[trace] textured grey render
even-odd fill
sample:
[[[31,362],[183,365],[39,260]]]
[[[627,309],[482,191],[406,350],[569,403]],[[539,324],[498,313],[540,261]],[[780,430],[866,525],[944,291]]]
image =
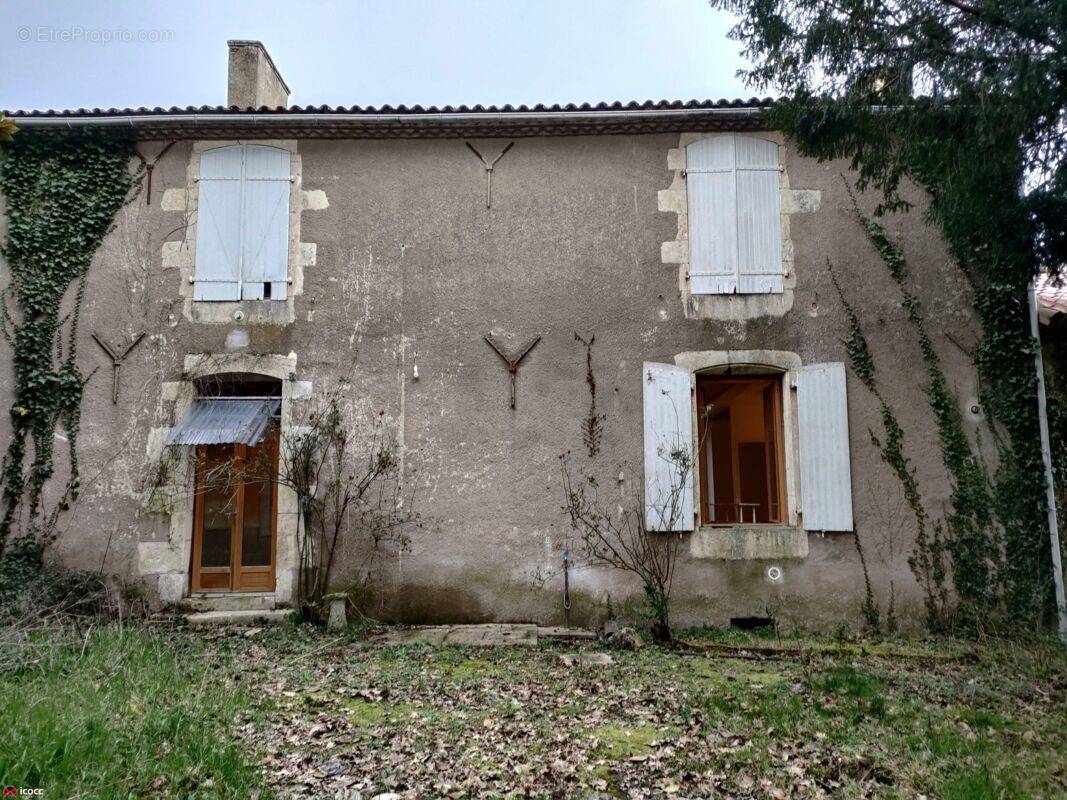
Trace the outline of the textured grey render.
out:
[[[678,180],[671,154],[701,134],[681,132],[520,138],[494,171],[492,209],[485,208],[485,169],[460,139],[293,139],[294,162],[302,285],[288,314],[265,313],[266,300],[239,303],[242,314],[201,313],[186,301],[188,240],[196,234],[189,169],[206,142],[178,141],[156,167],[152,202],[126,205],[90,269],[82,314],[78,364],[91,378],[84,397],[81,437],[82,497],[63,519],[55,554],[72,565],[98,567],[141,585],[150,596],[173,602],[186,593],[191,516],[186,498],[154,493],[163,442],[190,402],[198,374],[251,371],[283,379],[283,426],[297,423],[330,390],[340,390],[349,427],[360,436],[382,419],[398,439],[406,489],[414,488],[421,521],[406,552],[381,552],[370,562],[364,549],[345,543],[333,588],[359,584],[371,614],[396,621],[563,621],[561,551],[576,544],[561,509],[560,456],[595,471],[609,500],[642,490],[642,362],[712,365],[724,353],[762,353],[786,367],[845,360],[846,322],[826,268],[828,258],[867,328],[883,391],[900,418],[927,508],[937,515],[950,493],[927,401],[918,345],[902,314],[898,292],[853,217],[842,178],[847,165],[805,160],[787,140],[781,148],[784,182],[807,198],[822,198],[789,218],[788,245],[795,284],[788,309],[720,316],[694,313],[677,263],[664,263],[662,249],[679,238],[679,214],[661,210],[659,195]],[[788,625],[821,628],[859,619],[864,584],[855,541],[862,539],[875,590],[884,604],[891,591],[904,624],[921,621],[921,597],[906,562],[912,543],[909,508],[868,436],[880,426],[877,404],[852,374],[847,375],[852,488],[857,533],[806,534],[797,525],[734,529],[706,528],[680,535],[683,556],[675,582],[675,622],[725,624],[731,617],[772,614]],[[948,374],[970,425],[975,390],[969,356],[949,341],[974,342],[976,330],[966,286],[936,234],[920,220],[924,197],[912,192],[917,210],[888,221],[906,251]],[[626,576],[573,561],[571,623],[596,624],[608,611],[632,616],[641,588]],[[574,333],[595,338],[593,365],[604,424],[601,452],[593,460],[585,453],[579,426],[589,407],[584,348]],[[149,332],[124,365],[118,404],[112,404],[106,356],[88,340],[92,330],[115,342]],[[489,333],[508,346],[543,337],[520,367],[517,408],[509,408],[507,367],[483,340]],[[492,159],[511,139],[474,139],[473,143]],[[296,507],[282,496],[278,528],[288,531]],[[140,149],[151,159],[167,142],[143,141]],[[0,402],[10,404],[10,382],[2,383]]]

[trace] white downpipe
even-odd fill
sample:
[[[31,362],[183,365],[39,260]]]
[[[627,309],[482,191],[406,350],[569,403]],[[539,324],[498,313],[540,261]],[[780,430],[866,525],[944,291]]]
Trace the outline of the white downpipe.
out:
[[[1061,556],[1056,503],[1046,406],[1046,398],[1044,374],[1038,323],[1038,317],[1035,284],[1031,282],[1028,293],[1031,329],[1031,333],[1036,343],[1035,358],[1035,368],[1037,379],[1037,394],[1040,441],[1045,475],[1048,522],[1059,631],[1062,642],[1067,645],[1067,599],[1065,599],[1064,578]]]

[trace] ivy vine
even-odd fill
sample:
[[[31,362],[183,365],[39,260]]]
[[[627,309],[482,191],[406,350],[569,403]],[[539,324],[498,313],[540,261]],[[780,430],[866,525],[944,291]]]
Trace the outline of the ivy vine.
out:
[[[853,211],[871,243],[886,266],[900,293],[905,316],[915,330],[927,376],[926,395],[937,426],[943,462],[951,478],[950,510],[945,519],[948,534],[946,544],[951,557],[953,582],[965,616],[975,621],[988,614],[998,602],[999,568],[1003,564],[999,532],[994,514],[991,480],[982,460],[973,452],[964,429],[957,399],[949,386],[936,351],[926,328],[920,302],[908,287],[908,267],[901,248],[889,238],[883,226],[861,211],[853,194]]]
[[[46,536],[55,517],[77,497],[79,488],[77,440],[85,378],[76,363],[78,317],[85,291],[85,281],[91,260],[141,172],[128,169],[135,148],[131,137],[84,131],[60,135],[25,131],[4,146],[0,172],[0,188],[6,199],[7,239],[1,250],[12,278],[1,303],[2,334],[13,349],[14,397],[10,412],[12,430],[1,470],[3,515],[0,519],[0,555],[6,546],[20,507],[25,509],[29,533]],[[68,443],[69,473],[62,496],[50,515],[42,515],[42,491],[55,470],[52,444],[57,426],[62,426]],[[66,314],[62,310],[72,285],[75,291]]]
[[[871,442],[900,484],[906,502],[915,519],[916,534],[913,550],[907,562],[923,591],[928,625],[935,630],[944,626],[948,599],[946,557],[942,526],[937,520],[932,523],[923,503],[914,468],[903,450],[904,432],[894,412],[877,386],[875,365],[868,342],[854,308],[846,297],[831,264],[827,261],[831,281],[844,308],[849,332],[844,342],[851,369],[879,403],[883,431],[879,437],[872,428],[868,430]],[[867,578],[868,590],[865,612],[869,622],[873,615],[873,602]]]

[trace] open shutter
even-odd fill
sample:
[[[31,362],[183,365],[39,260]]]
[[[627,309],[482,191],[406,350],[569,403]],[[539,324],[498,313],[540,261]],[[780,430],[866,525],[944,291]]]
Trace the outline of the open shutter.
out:
[[[839,362],[805,366],[798,372],[797,383],[799,430],[799,452],[803,518],[805,530],[850,531],[854,529],[853,516],[845,367]]]
[[[686,170],[689,252],[689,289],[692,294],[729,294],[738,291],[737,266],[736,189],[734,144],[732,136],[720,136],[703,139],[688,145],[686,151]]]
[[[194,285],[194,300],[229,301],[240,299],[241,214],[243,148],[239,145],[209,149],[202,153],[199,184]]]
[[[782,293],[783,287],[778,144],[771,141],[749,136],[734,136],[736,159],[736,198],[738,293],[749,294]]]
[[[646,362],[643,366],[645,521],[646,529],[660,531],[688,531],[694,528],[693,499],[693,470],[695,466],[693,455],[691,373],[686,369],[672,365]]]
[[[242,216],[242,260],[243,264],[242,293],[244,299],[263,299],[265,283],[270,283],[270,299],[286,299],[288,284],[290,169],[290,151],[259,145],[245,145]]]

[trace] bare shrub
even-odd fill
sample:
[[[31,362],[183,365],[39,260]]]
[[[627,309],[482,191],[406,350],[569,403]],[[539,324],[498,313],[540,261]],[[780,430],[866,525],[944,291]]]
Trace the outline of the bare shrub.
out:
[[[347,539],[353,544],[366,546],[373,555],[386,542],[403,549],[407,544],[407,528],[419,519],[413,509],[414,491],[404,496],[397,440],[384,423],[382,414],[364,429],[352,429],[342,412],[342,398],[334,391],[306,416],[305,424],[292,426],[282,437],[278,480],[296,493],[300,526],[298,591],[305,617],[318,618],[341,543]]]
[[[658,641],[671,640],[670,599],[682,536],[669,531],[680,522],[693,467],[690,443],[679,443],[675,446],[660,449],[659,457],[668,464],[670,479],[667,489],[648,506],[641,490],[627,493],[624,486],[620,500],[601,496],[599,482],[593,474],[581,470],[573,471],[569,451],[560,457],[561,478],[565,501],[562,507],[579,539],[574,551],[589,566],[614,568],[634,575],[641,581],[652,635]],[[646,523],[649,518],[655,519],[658,530],[651,530]]]

